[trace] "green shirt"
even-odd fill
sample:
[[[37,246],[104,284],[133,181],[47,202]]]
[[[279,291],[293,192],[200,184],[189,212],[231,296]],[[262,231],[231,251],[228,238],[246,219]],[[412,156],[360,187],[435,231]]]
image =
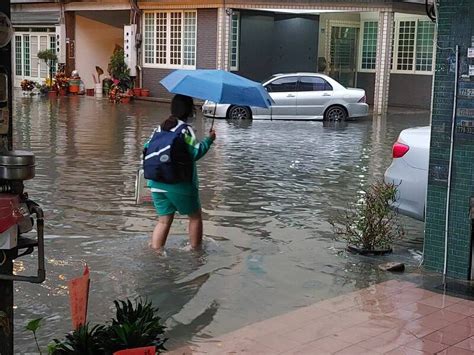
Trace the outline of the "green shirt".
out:
[[[211,138],[207,137],[199,142],[190,126],[189,125],[184,133],[184,140],[192,161],[193,167],[193,177],[191,182],[182,182],[174,184],[169,184],[147,179],[147,185],[151,190],[153,192],[169,192],[178,194],[193,195],[198,195],[199,185],[197,170],[195,162],[202,158],[209,150],[213,142]],[[181,125],[185,122],[179,120],[177,125]],[[145,144],[145,148],[148,146],[149,140]]]

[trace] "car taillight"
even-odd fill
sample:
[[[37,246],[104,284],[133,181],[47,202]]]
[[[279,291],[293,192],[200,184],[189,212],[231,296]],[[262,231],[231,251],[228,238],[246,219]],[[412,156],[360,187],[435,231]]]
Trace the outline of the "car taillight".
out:
[[[403,157],[409,150],[411,148],[407,145],[403,144],[399,142],[396,142],[393,146],[392,153],[392,157],[395,158],[399,158]]]
[[[360,103],[366,103],[366,95],[365,95],[357,102]]]

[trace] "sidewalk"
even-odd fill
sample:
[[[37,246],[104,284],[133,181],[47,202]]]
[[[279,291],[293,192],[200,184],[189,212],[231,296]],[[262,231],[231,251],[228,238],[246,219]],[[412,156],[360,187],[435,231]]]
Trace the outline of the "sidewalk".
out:
[[[440,294],[418,288],[414,283],[401,281],[390,281],[358,291],[320,302],[280,316],[250,325],[223,336],[169,352],[173,355],[204,354],[303,354],[374,355],[385,354],[394,355],[409,354],[417,355],[422,354],[463,355],[474,354],[474,302]]]

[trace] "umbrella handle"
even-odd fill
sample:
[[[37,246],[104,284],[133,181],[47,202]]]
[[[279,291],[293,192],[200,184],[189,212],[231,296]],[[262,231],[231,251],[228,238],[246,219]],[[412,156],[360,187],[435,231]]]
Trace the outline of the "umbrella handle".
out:
[[[217,103],[215,103],[214,111],[213,116],[212,122],[211,124],[210,133],[213,130],[214,124],[216,113],[217,107]]]

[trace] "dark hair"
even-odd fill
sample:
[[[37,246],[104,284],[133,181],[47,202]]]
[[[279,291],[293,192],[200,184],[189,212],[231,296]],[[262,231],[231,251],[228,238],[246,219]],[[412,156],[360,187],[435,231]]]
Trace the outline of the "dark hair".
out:
[[[192,115],[194,106],[193,99],[188,96],[178,94],[173,97],[171,104],[171,115],[177,117],[178,119],[185,120]]]
[[[186,121],[192,115],[194,107],[194,103],[191,97],[179,94],[176,94],[173,98],[171,102],[171,115],[165,120],[161,124],[161,129],[168,131],[175,127],[178,123],[178,120]]]

